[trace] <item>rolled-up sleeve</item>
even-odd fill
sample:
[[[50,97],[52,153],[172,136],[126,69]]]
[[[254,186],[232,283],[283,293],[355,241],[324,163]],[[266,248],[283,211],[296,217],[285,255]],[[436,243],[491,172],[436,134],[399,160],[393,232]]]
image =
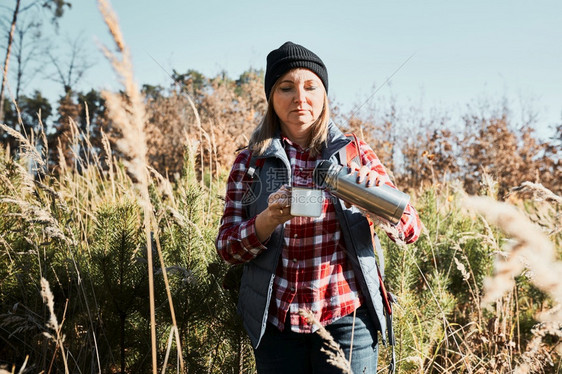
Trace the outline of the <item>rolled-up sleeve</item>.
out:
[[[246,212],[243,203],[244,196],[248,193],[251,183],[247,176],[247,167],[251,153],[247,150],[243,150],[237,157],[230,172],[227,182],[225,198],[225,205],[224,210],[215,244],[218,254],[227,262],[233,264],[243,263],[251,260],[267,248],[261,243],[256,234],[255,227],[255,217],[246,217]]]

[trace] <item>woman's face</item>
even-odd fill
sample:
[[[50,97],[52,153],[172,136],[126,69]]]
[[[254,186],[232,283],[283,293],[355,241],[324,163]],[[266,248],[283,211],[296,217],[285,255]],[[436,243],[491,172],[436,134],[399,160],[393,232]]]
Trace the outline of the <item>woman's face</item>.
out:
[[[322,82],[318,76],[308,69],[297,68],[288,72],[279,79],[273,92],[272,100],[274,109],[281,122],[282,129],[289,138],[293,135],[306,135],[310,130],[311,126],[318,118],[322,112],[326,93]]]

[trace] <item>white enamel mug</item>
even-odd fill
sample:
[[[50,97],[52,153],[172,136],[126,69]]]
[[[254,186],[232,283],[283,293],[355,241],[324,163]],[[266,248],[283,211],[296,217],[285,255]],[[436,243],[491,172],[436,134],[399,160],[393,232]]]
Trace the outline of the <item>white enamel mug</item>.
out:
[[[291,214],[295,216],[318,217],[322,214],[323,202],[324,202],[323,191],[319,189],[315,189],[298,187],[291,187]]]

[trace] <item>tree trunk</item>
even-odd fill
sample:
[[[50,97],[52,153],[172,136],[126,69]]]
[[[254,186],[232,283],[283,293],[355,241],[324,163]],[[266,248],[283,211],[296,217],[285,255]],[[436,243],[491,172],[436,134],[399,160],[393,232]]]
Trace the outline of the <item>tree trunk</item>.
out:
[[[125,359],[125,331],[126,313],[121,311],[120,316],[120,351],[121,349],[120,356],[121,374],[125,373],[126,360]]]
[[[6,55],[3,67],[3,71],[2,82],[0,90],[0,123],[3,122],[4,117],[4,113],[3,109],[4,105],[4,96],[5,88],[7,81],[8,68],[10,56],[11,49],[13,42],[13,38],[20,6],[21,0],[16,0],[16,6],[14,10],[13,17],[11,25],[7,47]]]
[[[21,87],[21,83],[23,75],[23,61],[22,57],[23,53],[23,43],[24,33],[21,29],[18,32],[19,41],[18,46],[16,50],[16,56],[17,68],[16,77],[15,101],[19,102],[20,93]]]

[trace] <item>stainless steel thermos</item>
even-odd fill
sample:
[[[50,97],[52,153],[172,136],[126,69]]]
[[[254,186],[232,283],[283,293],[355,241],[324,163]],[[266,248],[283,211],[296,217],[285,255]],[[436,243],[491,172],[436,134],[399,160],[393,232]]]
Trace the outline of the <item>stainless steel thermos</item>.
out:
[[[326,160],[319,163],[315,169],[313,175],[316,184],[320,187],[324,187],[337,197],[345,201],[387,220],[393,224],[398,223],[410,199],[409,195],[382,183],[378,186],[367,187],[365,182],[361,184],[357,184],[357,172],[349,172],[348,168]]]

